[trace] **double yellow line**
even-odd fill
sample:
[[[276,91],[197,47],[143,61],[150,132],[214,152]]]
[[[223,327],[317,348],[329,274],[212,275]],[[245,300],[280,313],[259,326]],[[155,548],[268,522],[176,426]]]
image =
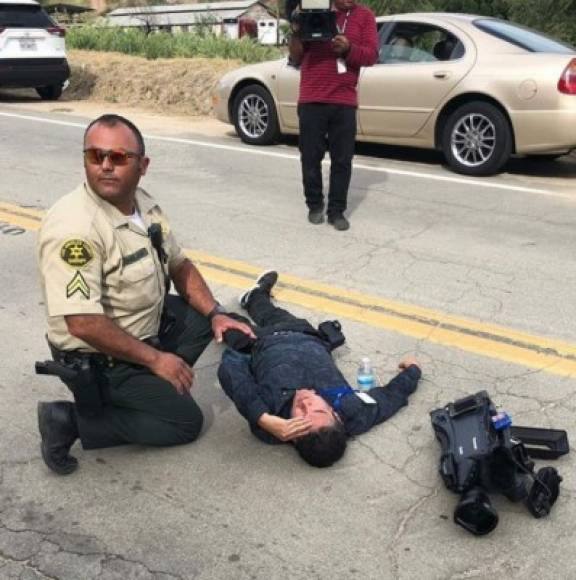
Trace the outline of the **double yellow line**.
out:
[[[379,297],[345,290],[282,273],[274,295],[280,300],[324,313],[357,321],[371,326],[396,332],[418,339],[517,364],[562,376],[576,375],[576,345],[520,332],[494,325],[485,324],[448,315],[428,309],[383,299]],[[199,268],[205,278],[212,282],[243,289],[251,286],[262,268],[244,262],[226,259],[193,250],[187,250],[187,254]],[[27,230],[38,230],[43,211],[0,202],[0,221]]]

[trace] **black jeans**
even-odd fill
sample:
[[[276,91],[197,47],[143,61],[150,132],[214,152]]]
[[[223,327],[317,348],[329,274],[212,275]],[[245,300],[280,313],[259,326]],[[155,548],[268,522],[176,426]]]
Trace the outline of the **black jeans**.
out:
[[[298,104],[299,126],[299,146],[301,154],[302,173],[305,199],[309,209],[321,209],[324,203],[321,164],[327,149],[331,160],[328,200],[328,215],[343,213],[347,207],[347,196],[351,178],[356,132],[356,108],[351,106],[316,103]]]
[[[102,369],[100,373],[109,402],[95,418],[77,414],[79,434],[84,449],[96,449],[125,444],[138,444],[156,446],[167,446],[188,443],[196,439],[200,433],[203,423],[203,414],[190,394],[180,395],[170,383],[155,375],[147,368],[128,363],[119,362],[108,368]],[[168,296],[167,305],[176,318],[176,324],[167,336],[161,338],[162,348],[183,358],[189,365],[193,365],[213,338],[210,321],[186,304],[180,297]]]
[[[295,316],[286,310],[276,306],[271,301],[270,295],[262,289],[254,289],[246,306],[246,310],[257,326],[252,325],[248,319],[240,315],[229,314],[234,318],[250,325],[257,337],[277,331],[293,331],[317,334],[316,329],[306,320]],[[237,330],[230,330],[225,333],[224,338],[226,345],[238,351],[250,353],[256,341]]]

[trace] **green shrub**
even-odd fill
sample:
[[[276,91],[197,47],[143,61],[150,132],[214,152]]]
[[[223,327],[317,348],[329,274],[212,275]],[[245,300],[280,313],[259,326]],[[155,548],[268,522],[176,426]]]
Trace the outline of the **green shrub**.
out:
[[[163,32],[148,34],[141,30],[135,29],[108,28],[100,26],[71,27],[67,34],[67,47],[86,50],[119,52],[124,54],[142,56],[149,59],[182,57],[187,58],[199,57],[233,59],[237,59],[247,63],[254,63],[282,57],[282,52],[275,47],[261,45],[251,39],[245,38],[238,40],[233,40],[208,34],[199,35],[192,33],[171,34]]]

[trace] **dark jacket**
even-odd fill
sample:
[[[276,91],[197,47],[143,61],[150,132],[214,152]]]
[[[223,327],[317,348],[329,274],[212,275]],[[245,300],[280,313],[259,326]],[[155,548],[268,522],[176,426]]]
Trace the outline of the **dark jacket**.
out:
[[[259,339],[251,356],[228,349],[224,352],[218,371],[219,380],[228,397],[233,400],[238,410],[248,421],[253,434],[266,443],[277,443],[281,442],[258,426],[258,420],[265,413],[290,419],[292,399],[296,390],[301,388],[322,389],[347,386],[348,382],[337,368],[327,347],[318,337],[298,332],[279,332]],[[421,372],[417,366],[412,366],[399,374],[385,387],[375,387],[368,392],[377,404],[370,404],[363,401],[353,392],[342,397],[337,411],[348,435],[357,435],[368,431],[371,427],[388,419],[407,403],[408,396],[415,391]]]

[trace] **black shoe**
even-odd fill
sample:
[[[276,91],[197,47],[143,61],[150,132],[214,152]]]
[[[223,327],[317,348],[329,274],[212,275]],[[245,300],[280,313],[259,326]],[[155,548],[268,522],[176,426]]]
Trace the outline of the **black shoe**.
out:
[[[269,295],[271,295],[272,290],[278,280],[278,274],[275,270],[270,270],[263,273],[259,276],[257,280],[256,285],[266,292]]]
[[[324,220],[324,207],[309,210],[308,217],[309,222],[315,225],[323,224]]]
[[[278,279],[278,273],[273,270],[262,273],[257,280],[256,285],[240,296],[239,301],[241,307],[245,309],[247,308],[250,298],[255,290],[264,290],[269,296]]]
[[[350,224],[343,214],[340,213],[336,214],[328,215],[328,223],[334,226],[336,230],[343,231],[350,229]]]
[[[42,456],[46,464],[51,470],[60,475],[69,475],[78,468],[78,460],[69,454],[69,450],[78,437],[78,432],[73,403],[64,401],[48,403],[39,403],[37,408],[39,428],[42,440],[41,445]]]

